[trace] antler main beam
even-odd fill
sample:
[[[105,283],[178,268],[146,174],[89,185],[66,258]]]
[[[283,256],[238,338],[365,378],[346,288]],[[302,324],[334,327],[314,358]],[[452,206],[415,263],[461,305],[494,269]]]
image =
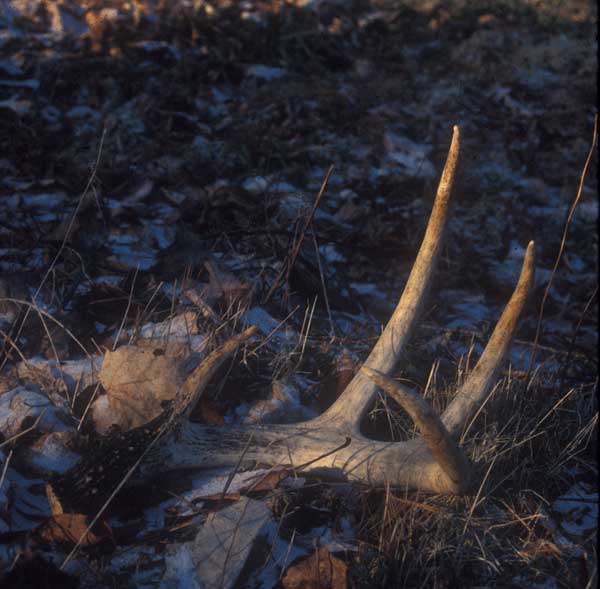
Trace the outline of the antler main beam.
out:
[[[403,442],[384,442],[371,440],[360,434],[358,421],[344,415],[338,421],[333,413],[325,423],[322,416],[304,423],[280,425],[211,426],[188,423],[182,425],[178,433],[156,449],[142,465],[138,478],[147,478],[161,471],[185,468],[209,468],[223,466],[243,466],[253,463],[284,465],[303,471],[308,470],[370,484],[390,484],[433,492],[458,494],[467,491],[470,480],[470,469],[466,458],[455,440],[485,400],[494,382],[494,378],[507,351],[534,277],[534,242],[528,246],[518,284],[479,361],[440,419],[422,397],[369,367],[362,367],[363,374],[391,395],[409,414],[421,432],[421,437]]]
[[[400,385],[389,377],[401,357],[403,349],[417,322],[442,248],[460,149],[459,127],[454,127],[451,145],[423,241],[401,298],[390,320],[363,366],[337,400],[324,414],[308,422],[286,425],[217,427],[186,423],[144,463],[140,474],[143,478],[164,469],[229,466],[253,463],[287,465],[300,470],[318,471],[373,484],[387,483],[441,493],[462,493],[469,487],[470,467],[456,440],[487,396],[508,349],[534,279],[534,242],[528,246],[518,284],[477,365],[440,418],[420,395]],[[390,443],[370,440],[360,433],[360,423],[379,386],[390,394],[409,414],[422,435],[409,441]]]
[[[459,127],[454,127],[450,148],[424,238],[401,298],[390,320],[363,366],[337,400],[323,415],[304,423],[265,426],[255,425],[213,426],[189,423],[189,410],[218,366],[255,332],[251,327],[212,353],[195,371],[184,386],[189,406],[178,409],[178,426],[147,453],[137,472],[137,480],[153,477],[162,472],[184,468],[240,467],[253,463],[288,466],[300,471],[314,471],[372,484],[390,484],[441,493],[462,493],[468,488],[471,477],[469,464],[457,440],[487,397],[509,347],[534,279],[534,243],[529,243],[518,283],[479,361],[440,418],[423,397],[390,378],[423,308],[442,247],[460,149]],[[410,414],[421,435],[405,442],[385,442],[370,440],[360,433],[360,423],[379,386],[390,395]]]

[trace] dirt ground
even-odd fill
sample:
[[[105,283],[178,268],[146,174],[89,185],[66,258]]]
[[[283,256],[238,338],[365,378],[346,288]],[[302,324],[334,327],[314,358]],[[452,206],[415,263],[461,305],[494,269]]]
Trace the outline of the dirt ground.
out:
[[[460,174],[445,248],[423,320],[397,373],[441,408],[481,351],[515,284],[527,242],[536,240],[536,284],[491,407],[482,413],[464,444],[481,483],[468,497],[429,496],[406,490],[361,488],[308,478],[303,484],[238,495],[267,503],[275,523],[251,554],[237,583],[244,587],[590,587],[595,585],[597,509],[597,151],[591,152],[597,106],[597,10],[596,3],[511,0],[496,2],[358,0],[275,2],[0,0],[0,425],[3,465],[0,487],[0,572],[12,586],[48,561],[62,568],[56,586],[79,582],[82,587],[198,587],[174,571],[172,548],[194,537],[195,530],[222,506],[206,498],[190,513],[157,483],[136,509],[127,491],[115,498],[94,529],[96,536],[69,553],[97,511],[78,505],[62,536],[48,532],[58,516],[47,496],[45,485],[88,451],[98,434],[133,425],[113,401],[100,369],[105,352],[120,345],[165,346],[165,383],[182,377],[168,359],[207,352],[239,329],[238,323],[256,323],[267,340],[250,358],[231,365],[208,389],[193,419],[213,424],[307,419],[328,407],[366,355],[398,300],[423,234],[454,126],[459,125],[462,139]],[[375,438],[397,440],[414,434],[398,406],[379,399],[362,428]],[[306,569],[289,571],[320,547],[335,559],[335,576],[315,581]],[[325,178],[329,179],[307,231],[302,232]]]

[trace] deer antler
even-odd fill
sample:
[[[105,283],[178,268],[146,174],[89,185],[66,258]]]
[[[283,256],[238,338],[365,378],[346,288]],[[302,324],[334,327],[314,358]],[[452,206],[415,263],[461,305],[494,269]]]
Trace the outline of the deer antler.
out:
[[[460,148],[459,130],[455,126],[451,145],[423,241],[402,296],[390,320],[363,366],[337,400],[324,414],[310,421],[296,424],[215,427],[197,424],[185,424],[175,439],[157,449],[154,459],[145,462],[141,475],[151,475],[158,468],[208,467],[239,464],[241,453],[246,463],[254,461],[271,464],[289,464],[297,468],[326,471],[364,482],[404,485],[429,491],[459,493],[467,488],[470,476],[468,462],[455,440],[484,401],[494,381],[495,376],[507,352],[534,278],[534,242],[528,246],[517,286],[478,363],[440,419],[423,398],[389,378],[420,315],[442,246]],[[404,442],[389,443],[370,440],[360,433],[360,422],[378,387],[389,393],[409,414],[421,432],[421,437]]]
[[[469,487],[470,467],[456,440],[486,398],[508,349],[534,279],[534,243],[528,245],[517,286],[476,366],[440,418],[420,395],[389,378],[419,318],[442,246],[460,148],[459,129],[454,127],[452,141],[424,238],[401,298],[390,320],[363,366],[333,405],[322,415],[308,422],[270,426],[252,425],[215,426],[189,423],[184,410],[182,423],[149,452],[136,475],[137,480],[148,478],[163,472],[181,468],[204,468],[245,465],[253,462],[286,465],[305,471],[317,471],[367,483],[395,485],[442,493],[462,493]],[[370,440],[360,433],[360,423],[378,387],[389,393],[408,413],[421,433],[420,437],[402,442],[385,442]],[[189,379],[188,393],[195,399],[214,369],[201,365]],[[252,329],[245,332],[212,354],[212,367],[234,352],[239,344],[253,334]]]

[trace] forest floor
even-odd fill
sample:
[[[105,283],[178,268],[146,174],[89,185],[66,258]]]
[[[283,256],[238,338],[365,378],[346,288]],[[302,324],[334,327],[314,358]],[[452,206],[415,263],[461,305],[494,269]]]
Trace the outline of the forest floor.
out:
[[[597,441],[597,152],[591,154],[596,108],[597,16],[595,3],[576,0],[425,1],[220,2],[171,0],[97,1],[0,0],[0,441],[0,573],[11,587],[51,562],[58,587],[202,587],[189,546],[206,520],[248,498],[269,508],[237,583],[238,587],[595,587],[598,507]],[[461,170],[444,251],[424,317],[396,374],[442,408],[480,353],[515,284],[526,245],[536,240],[536,285],[493,398],[464,439],[480,483],[465,497],[432,496],[405,489],[377,489],[301,476],[259,491],[236,479],[225,501],[215,501],[228,473],[187,475],[185,490],[154,482],[143,494],[119,493],[73,553],[73,547],[98,510],[80,509],[66,518],[47,495],[48,483],[84,455],[96,433],[132,425],[125,407],[113,399],[102,365],[105,352],[124,345],[198,359],[246,324],[257,323],[262,335],[208,387],[193,419],[214,424],[307,419],[328,407],[364,359],[399,297],[421,240],[455,124],[462,130]],[[362,429],[378,439],[399,440],[415,434],[398,406],[382,397],[374,405]],[[326,187],[290,272],[284,271],[328,172]],[[329,559],[331,571],[315,579],[314,558]]]

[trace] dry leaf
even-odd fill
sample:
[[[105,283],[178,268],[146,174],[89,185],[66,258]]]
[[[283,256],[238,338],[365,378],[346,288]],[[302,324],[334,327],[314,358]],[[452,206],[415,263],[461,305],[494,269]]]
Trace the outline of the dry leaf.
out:
[[[183,383],[185,377],[180,356],[173,353],[170,345],[166,348],[159,346],[128,345],[123,346],[112,352],[106,352],[99,378],[107,394],[108,399],[99,399],[94,403],[93,414],[97,430],[104,433],[113,424],[119,425],[121,429],[126,430],[146,424],[163,412],[162,402],[172,400]]]
[[[335,557],[325,547],[319,547],[311,556],[307,557],[288,568],[282,581],[284,589],[346,589],[348,584],[347,581],[347,566],[344,561]]]
[[[86,530],[89,524],[87,517],[83,514],[60,513],[51,517],[39,530],[39,535],[42,540],[51,543],[68,543],[73,544],[77,543]],[[90,531],[85,534],[80,546],[91,546],[99,543],[109,533],[98,536]]]
[[[45,488],[46,494],[50,507],[53,516],[57,516],[63,514],[63,507],[60,501],[56,495],[51,485],[46,483]]]
[[[280,469],[276,470],[271,470],[251,484],[241,490],[243,493],[250,492],[272,491],[278,487],[279,483],[292,474],[292,471],[284,469]]]
[[[161,586],[181,586],[184,580],[187,587],[201,587],[205,589],[231,589],[240,585],[238,578],[246,563],[255,567],[257,563],[252,561],[247,562],[253,546],[266,525],[275,525],[271,513],[264,503],[243,497],[239,502],[225,508],[218,512],[209,514],[206,521],[192,542],[167,545],[165,553],[165,561],[166,569]]]

